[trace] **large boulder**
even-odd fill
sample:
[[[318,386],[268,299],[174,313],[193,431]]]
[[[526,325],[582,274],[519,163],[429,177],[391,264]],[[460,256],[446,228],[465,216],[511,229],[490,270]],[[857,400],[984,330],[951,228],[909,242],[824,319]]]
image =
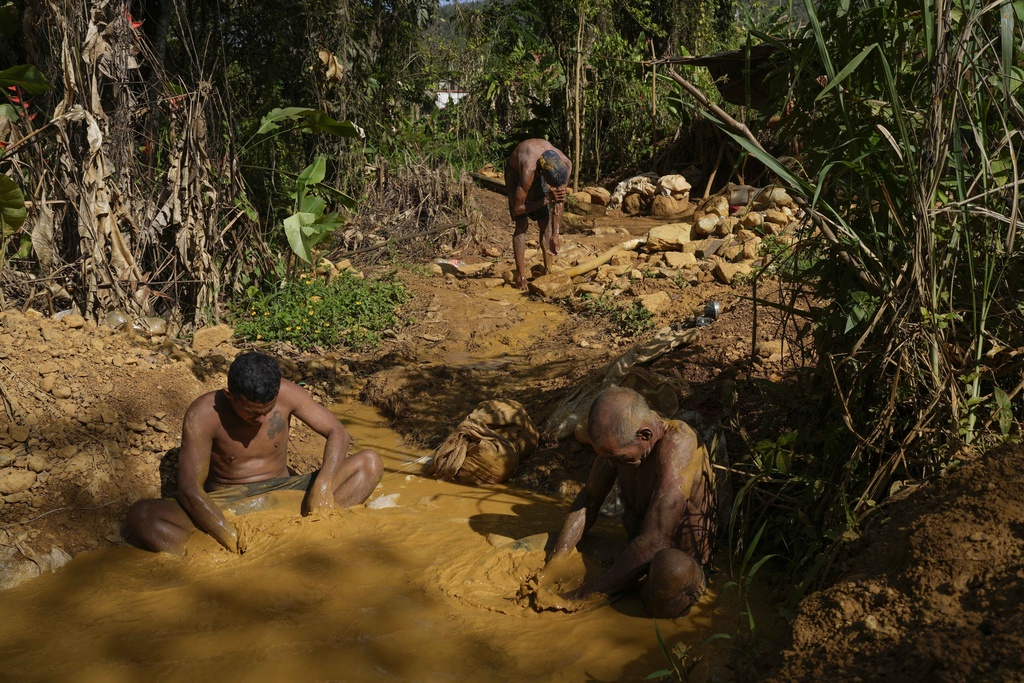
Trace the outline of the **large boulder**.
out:
[[[719,260],[715,265],[712,271],[713,276],[720,282],[727,285],[732,284],[737,276],[747,275],[751,273],[753,269],[749,264],[743,263],[730,263]]]
[[[671,307],[671,300],[667,292],[661,290],[656,292],[639,296],[638,299],[643,306],[649,311],[654,314],[658,314],[667,310]]]
[[[646,201],[647,197],[643,194],[634,192],[625,196],[622,202],[622,212],[627,215],[637,215],[645,212],[647,203]]]
[[[563,271],[559,271],[537,277],[528,283],[529,291],[534,294],[545,298],[554,299],[564,298],[570,295],[573,289],[573,284],[571,278]]]
[[[208,352],[217,346],[230,340],[234,333],[232,327],[225,325],[218,325],[197,330],[194,335],[191,344],[191,348],[198,353]]]
[[[647,250],[655,252],[682,251],[683,245],[692,240],[693,225],[687,223],[672,223],[655,227],[648,232],[646,245]]]
[[[659,194],[678,198],[688,196],[691,189],[691,184],[686,180],[684,176],[676,174],[662,176],[658,182],[658,190]]]
[[[694,235],[704,237],[714,234],[721,219],[718,215],[706,215],[701,218],[695,223],[693,231]]]
[[[591,203],[603,206],[608,206],[611,198],[611,193],[603,187],[591,186],[586,186],[581,191],[589,194]]]
[[[719,195],[714,195],[710,197],[701,205],[700,210],[707,214],[714,215],[720,217],[725,217],[729,216],[729,204],[726,197]]]
[[[677,199],[671,196],[666,196],[659,194],[652,201],[650,215],[656,217],[668,217],[683,213],[689,206],[687,199]]]
[[[765,188],[754,197],[753,207],[760,210],[771,207],[788,207],[794,204],[792,197],[781,187],[775,186]]]

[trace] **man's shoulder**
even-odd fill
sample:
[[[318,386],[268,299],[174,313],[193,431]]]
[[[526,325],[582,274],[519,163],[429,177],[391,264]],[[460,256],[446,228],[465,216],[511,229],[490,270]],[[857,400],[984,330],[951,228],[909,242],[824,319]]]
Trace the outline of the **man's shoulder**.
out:
[[[660,441],[658,452],[663,457],[670,460],[683,459],[689,460],[693,454],[704,450],[699,434],[690,426],[682,421],[673,420],[667,422],[665,432]]]

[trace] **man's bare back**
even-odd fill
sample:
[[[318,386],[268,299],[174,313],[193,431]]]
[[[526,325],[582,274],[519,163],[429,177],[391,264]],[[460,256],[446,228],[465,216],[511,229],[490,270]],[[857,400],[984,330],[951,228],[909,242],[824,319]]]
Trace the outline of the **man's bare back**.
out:
[[[568,193],[567,182],[573,166],[565,155],[544,139],[529,139],[519,144],[513,151],[506,162],[504,177],[509,204],[510,214],[515,224],[513,247],[516,266],[516,282],[523,290],[527,288],[525,269],[525,246],[529,217],[538,221],[545,272],[551,272],[551,255],[557,255],[560,247],[559,234],[564,203]]]
[[[308,485],[304,507],[307,513],[318,514],[364,502],[381,478],[382,466],[377,454],[367,449],[346,457],[351,438],[342,424],[298,385],[281,378],[274,360],[260,354],[247,354],[236,359],[229,373],[229,387],[202,395],[189,406],[184,419],[178,466],[178,500],[145,500],[134,503],[128,514],[128,527],[135,537],[149,549],[180,554],[195,528],[210,534],[228,550],[237,551],[237,530],[226,518],[220,505],[257,494],[264,482],[269,489],[295,488],[297,484]],[[322,468],[312,476],[289,478],[287,450],[290,419],[294,415],[326,439]]]

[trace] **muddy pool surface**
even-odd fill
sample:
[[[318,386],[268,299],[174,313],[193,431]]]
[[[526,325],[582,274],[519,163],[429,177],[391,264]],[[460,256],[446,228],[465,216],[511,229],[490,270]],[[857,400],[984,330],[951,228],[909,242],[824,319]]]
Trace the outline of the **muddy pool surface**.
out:
[[[183,560],[121,546],[80,554],[62,568],[0,594],[0,648],[4,677],[19,681],[281,680],[525,681],[638,680],[664,666],[653,625],[634,596],[576,614],[536,611],[516,600],[523,579],[543,558],[536,536],[559,529],[565,510],[550,498],[502,487],[486,490],[439,482],[421,476],[423,451],[408,447],[374,410],[358,404],[334,408],[361,446],[376,448],[386,461],[386,476],[367,507],[343,511],[322,520],[296,516],[300,493],[280,495],[275,506],[237,519],[249,550],[241,556],[230,555],[208,537],[196,533]],[[700,640],[725,626],[730,607],[717,601],[720,580],[688,618],[658,622],[664,638]],[[617,520],[602,520],[595,546],[614,547],[621,533]],[[529,539],[517,549],[510,539]]]

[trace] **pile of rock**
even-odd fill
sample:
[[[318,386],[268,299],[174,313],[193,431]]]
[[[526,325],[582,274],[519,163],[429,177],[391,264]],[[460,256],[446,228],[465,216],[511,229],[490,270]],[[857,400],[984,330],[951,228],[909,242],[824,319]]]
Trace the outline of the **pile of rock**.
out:
[[[625,215],[640,215],[669,216],[684,213],[692,208],[689,198],[691,185],[684,176],[677,174],[659,176],[649,173],[628,179],[619,183],[612,194],[608,206],[612,209],[620,209]]]
[[[789,194],[781,187],[747,188],[733,186],[693,207],[686,221],[665,224],[653,228],[635,249],[623,249],[613,254],[606,262],[592,270],[576,275],[579,263],[587,260],[585,256],[559,264],[570,269],[536,278],[529,283],[532,292],[550,298],[560,298],[572,293],[609,294],[632,293],[636,285],[649,278],[667,278],[693,285],[713,281],[731,285],[736,278],[748,275],[763,262],[762,247],[764,239],[768,237],[786,246],[797,242],[796,232],[803,214]],[[665,176],[659,182],[656,196],[667,200],[688,202],[688,185],[681,176]],[[655,314],[670,307],[670,298],[663,292],[649,294],[645,292],[640,301]],[[637,182],[622,194],[626,198],[646,192],[647,185]],[[740,207],[730,202],[738,198],[747,202]]]

